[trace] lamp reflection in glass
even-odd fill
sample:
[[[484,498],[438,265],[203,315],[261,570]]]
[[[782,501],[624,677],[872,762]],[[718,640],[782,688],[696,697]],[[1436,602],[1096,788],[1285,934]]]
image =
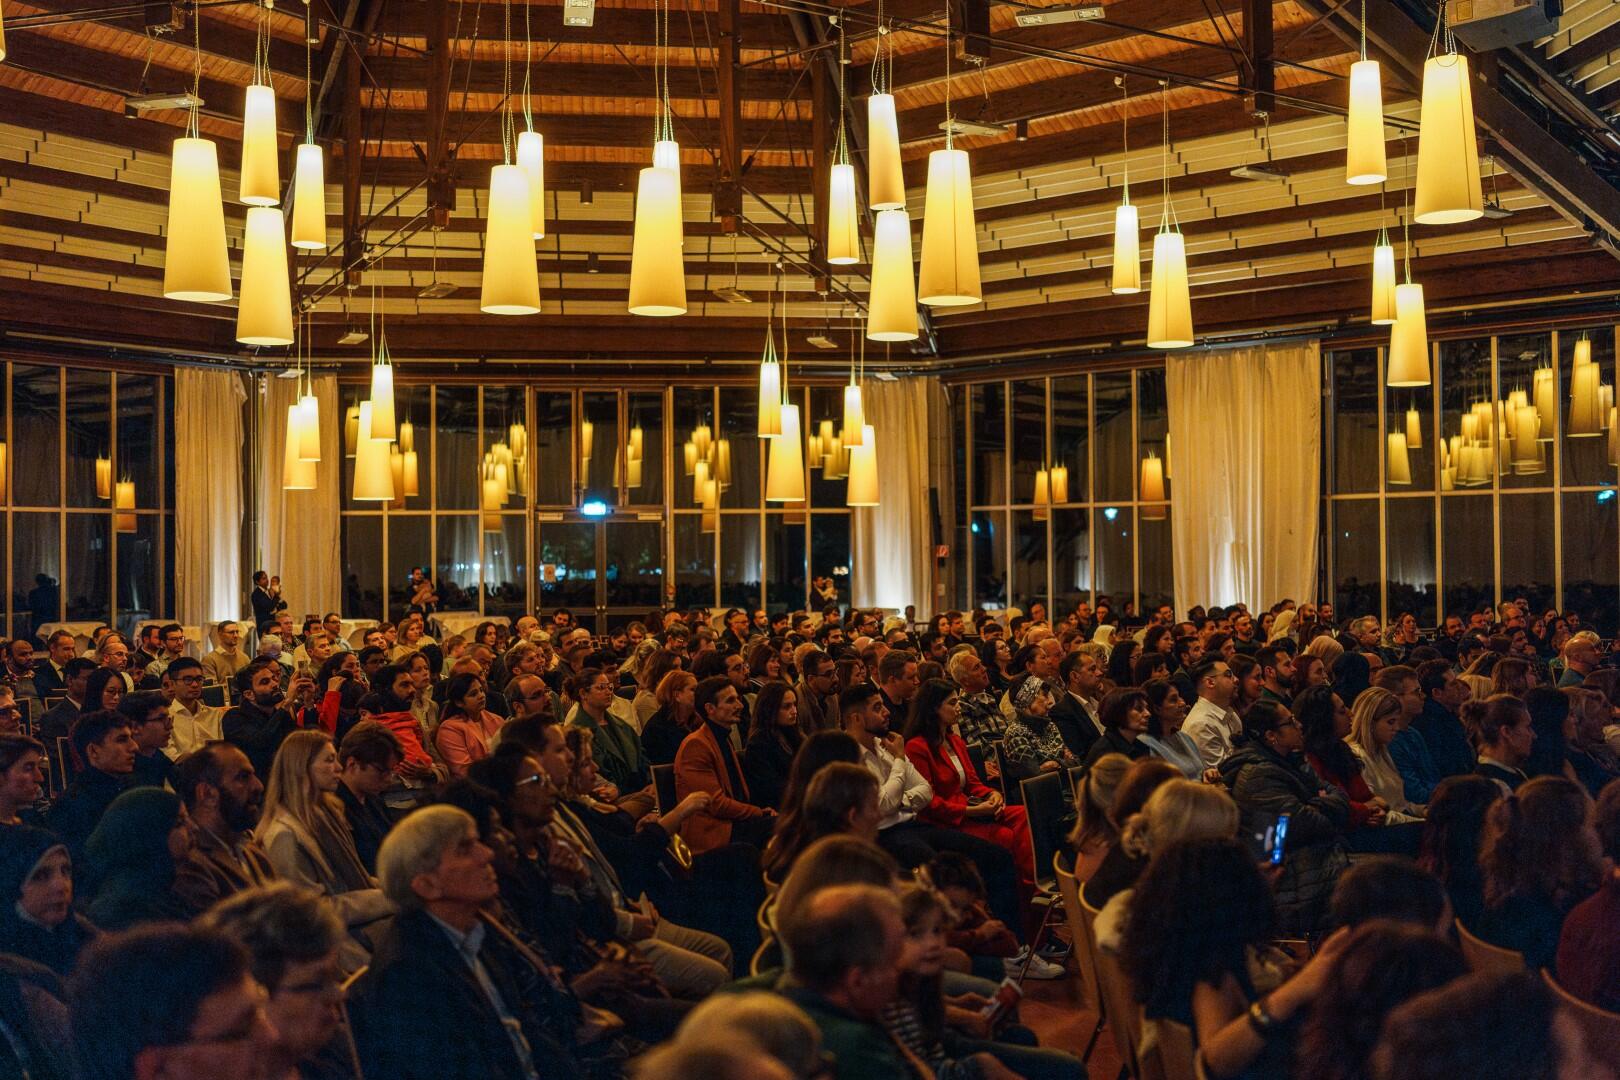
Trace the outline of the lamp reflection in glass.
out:
[[[115,531],[119,533],[130,534],[138,531],[136,514],[134,512],[136,504],[136,487],[134,481],[118,481],[115,486]]]

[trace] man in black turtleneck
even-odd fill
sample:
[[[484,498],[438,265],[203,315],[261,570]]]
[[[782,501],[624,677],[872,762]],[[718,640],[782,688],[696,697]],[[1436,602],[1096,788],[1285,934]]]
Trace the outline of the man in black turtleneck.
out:
[[[240,748],[247,756],[258,776],[267,778],[276,752],[286,736],[296,730],[296,723],[286,709],[279,707],[284,697],[280,682],[283,672],[278,661],[267,658],[258,658],[237,674],[237,681],[240,703],[225,714],[222,721],[224,739]],[[308,676],[298,676],[293,680],[295,689],[300,681],[308,682]]]
[[[113,709],[84,713],[74,725],[70,738],[73,748],[83,767],[49,811],[46,820],[48,827],[62,838],[75,862],[81,861],[85,843],[107,808],[129,785],[135,762],[136,745],[126,717]]]

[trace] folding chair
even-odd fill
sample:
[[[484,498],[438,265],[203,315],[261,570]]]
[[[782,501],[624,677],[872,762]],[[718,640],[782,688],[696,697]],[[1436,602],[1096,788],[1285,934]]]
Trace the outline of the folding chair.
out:
[[[1608,1011],[1577,998],[1559,984],[1551,973],[1544,969],[1543,978],[1545,982],[1583,1029],[1588,1047],[1599,1060],[1620,1061],[1620,1014]]]
[[[1019,789],[1029,827],[1036,878],[1036,891],[1031,903],[1044,908],[1042,921],[1029,947],[1029,956],[1033,957],[1047,937],[1053,924],[1062,916],[1062,897],[1057,893],[1057,880],[1048,873],[1062,841],[1057,829],[1064,812],[1062,786],[1066,781],[1059,772],[1046,772],[1020,782]]]
[[[1114,1041],[1122,1061],[1122,1073],[1134,1077],[1143,1076],[1137,1052],[1141,1037],[1142,1015],[1126,977],[1116,958],[1098,948],[1094,948],[1093,955],[1101,995],[1109,1020]],[[1088,941],[1095,945],[1095,921],[1100,912],[1085,905],[1082,897],[1081,906],[1082,917],[1086,924]]]
[[[1081,987],[1082,1004],[1094,1004],[1098,1012],[1098,1019],[1081,1056],[1082,1063],[1088,1062],[1107,1019],[1106,1012],[1099,988],[1094,958],[1095,946],[1089,939],[1090,930],[1082,918],[1078,884],[1071,870],[1064,866],[1064,852],[1053,852],[1052,866],[1072,940]]]
[[[674,768],[672,764],[651,766],[651,772],[655,787],[655,792],[660,813],[663,814],[672,811],[678,802]]]
[[[1008,762],[1003,749],[1003,744],[999,741],[991,743],[1000,774],[1004,797],[1006,805],[1022,805],[1023,798],[1019,782],[1012,779],[1013,775],[1009,768]]]

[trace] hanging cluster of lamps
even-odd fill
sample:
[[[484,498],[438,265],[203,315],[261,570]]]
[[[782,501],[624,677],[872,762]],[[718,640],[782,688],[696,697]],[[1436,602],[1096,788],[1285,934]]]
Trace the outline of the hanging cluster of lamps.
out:
[[[317,467],[321,457],[318,401],[314,393],[310,372],[304,361],[305,348],[309,340],[304,321],[300,317],[295,354],[297,386],[297,400],[288,406],[284,446],[282,488],[288,491],[314,490],[317,486]]]
[[[1043,521],[1049,519],[1051,507],[1055,504],[1067,503],[1069,499],[1067,465],[1057,464],[1039,469],[1035,477],[1032,515],[1034,520]]]
[[[501,532],[504,526],[501,513],[515,495],[529,496],[527,457],[527,431],[521,423],[514,422],[508,426],[506,439],[493,443],[486,452],[480,466],[480,504],[482,529],[486,532]],[[590,433],[586,423],[581,431],[583,458],[588,464]]]
[[[349,454],[355,459],[352,498],[357,501],[395,503],[413,493],[407,481],[418,471],[415,467],[406,468],[406,460],[414,462],[414,431],[409,424],[396,424],[393,372],[386,339],[386,312],[378,317],[374,285],[372,300],[373,320],[371,339],[374,343],[369,397],[352,410],[345,424]],[[401,455],[398,474],[393,460],[396,453]],[[413,458],[403,457],[408,452]]]
[[[732,454],[729,439],[715,437],[710,423],[704,422],[695,426],[683,446],[683,472],[693,480],[693,501],[702,511],[700,525],[701,532],[712,533],[718,528],[719,506],[720,495],[732,484]],[[637,445],[639,428],[632,430],[631,446]]]
[[[623,484],[628,489],[635,489],[641,487],[644,477],[644,463],[645,441],[644,431],[638,422],[631,427],[625,442],[623,458],[624,464]],[[619,483],[618,464],[616,459],[615,466],[615,487]],[[727,464],[729,470],[729,445],[727,451]]]
[[[137,519],[134,513],[136,502],[136,484],[130,480],[114,481],[112,462],[108,455],[98,455],[95,464],[95,478],[97,497],[102,500],[114,502],[115,513],[115,532],[130,534],[137,532]],[[6,482],[6,445],[0,442],[0,499],[5,498]]]
[[[778,394],[773,405],[763,401],[764,378],[762,377],[762,408],[757,432],[768,444],[765,499],[769,502],[803,502],[806,489],[805,444],[801,428],[799,407],[791,401],[787,381],[788,343],[786,293],[783,289],[782,313],[783,331],[783,351],[777,367]],[[767,339],[761,373],[775,357],[774,332],[774,313],[768,301],[767,320]]]
[[[1116,208],[1112,268],[1110,287],[1112,293],[1122,295],[1135,294],[1141,292],[1140,246],[1139,234],[1140,228],[1138,209],[1130,200],[1129,178],[1128,105],[1128,92],[1124,76],[1118,76],[1114,81],[1121,91],[1122,161],[1122,201]]]

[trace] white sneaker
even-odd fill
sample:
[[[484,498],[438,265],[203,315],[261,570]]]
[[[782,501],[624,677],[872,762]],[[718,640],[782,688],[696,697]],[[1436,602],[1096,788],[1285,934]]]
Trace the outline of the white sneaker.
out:
[[[1063,966],[1047,961],[1038,955],[1029,961],[1029,965],[1025,974],[1026,978],[1041,980],[1055,980],[1065,976],[1066,970]],[[1017,977],[1029,954],[1026,946],[1015,956],[1004,959],[1004,968],[1008,976]]]

